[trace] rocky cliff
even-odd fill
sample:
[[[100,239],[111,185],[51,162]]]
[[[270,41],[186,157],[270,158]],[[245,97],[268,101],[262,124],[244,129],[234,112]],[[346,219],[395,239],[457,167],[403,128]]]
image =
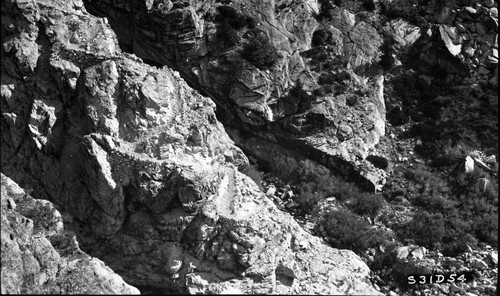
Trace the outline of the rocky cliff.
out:
[[[87,1],[87,7],[92,13],[107,17],[123,48],[156,65],[168,65],[176,69],[192,86],[209,95],[216,103],[224,123],[238,131],[248,132],[237,144],[251,152],[253,147],[245,145],[247,139],[252,138],[266,146],[273,145],[300,153],[344,174],[365,183],[371,190],[381,187],[385,181],[385,172],[374,167],[366,158],[385,131],[385,114],[382,73],[372,69],[380,58],[380,47],[383,41],[382,35],[375,29],[370,19],[361,20],[345,9],[335,7],[330,12],[331,18],[320,18],[320,4],[316,1],[148,1],[137,0],[128,2],[104,1]]]
[[[334,249],[304,231],[289,215],[279,211],[250,178],[240,173],[237,168],[248,166],[248,159],[234,144],[215,115],[215,104],[194,90],[174,70],[147,65],[134,55],[122,52],[117,38],[106,19],[90,15],[81,1],[2,1],[1,150],[2,172],[23,187],[32,187],[34,197],[51,200],[63,214],[63,223],[74,231],[82,249],[103,261],[129,284],[168,291],[196,293],[270,293],[379,294],[369,282],[369,268],[351,251]],[[99,261],[84,255],[59,255],[58,234],[32,235],[30,225],[10,224],[19,231],[19,240],[31,240],[27,248],[40,262],[22,266],[35,266],[33,271],[25,271],[30,279],[19,282],[2,274],[2,285],[14,292],[33,291],[43,293],[58,291],[70,293],[99,292],[133,293],[138,291],[121,281]],[[240,84],[243,89],[256,86],[247,81],[259,80],[273,90],[259,91],[245,102],[234,102],[245,95],[232,95],[231,103],[247,106],[236,114],[243,122],[266,123],[266,102],[279,83],[258,77],[266,72],[254,69]],[[149,1],[145,4],[166,27],[172,19],[190,37],[195,13],[209,7],[186,6],[167,18],[161,14],[171,8],[167,3],[161,8]],[[308,109],[305,118],[318,118],[325,123],[334,120],[335,103],[325,100]],[[40,217],[38,213],[14,212],[13,206],[21,197],[12,197],[14,203],[2,197],[2,218],[21,215],[34,219]],[[378,100],[361,113],[351,112],[354,122],[379,114]],[[17,238],[4,240],[2,227],[2,264],[11,250],[15,254]],[[371,142],[367,145],[359,135],[353,138],[363,149],[374,143],[380,131],[372,120]],[[65,275],[88,281],[65,287]],[[135,2],[121,4],[125,10],[140,12]],[[242,110],[259,114],[254,121],[241,115]],[[199,47],[179,39],[178,43],[187,49]],[[152,26],[141,35],[157,39],[149,32],[159,29]],[[291,78],[287,75],[274,78],[282,82]],[[163,47],[160,39],[151,50]],[[363,98],[369,101],[380,97],[367,95]],[[65,238],[63,244],[74,245],[74,241]],[[211,83],[225,82],[224,75]],[[217,84],[209,93],[221,91]],[[353,128],[341,129],[349,136]],[[332,125],[331,133],[337,134],[337,127]],[[288,41],[280,34],[275,40]],[[230,93],[238,92],[238,88],[230,87]],[[196,26],[193,33],[203,35]],[[45,204],[31,199],[30,203]],[[273,19],[266,23],[272,28]]]
[[[261,146],[275,147],[272,152],[288,150],[315,160],[337,172],[352,177],[370,189],[381,189],[387,174],[367,161],[369,155],[377,155],[376,145],[385,133],[384,73],[378,62],[401,65],[401,61],[422,72],[431,72],[439,68],[449,75],[449,83],[465,80],[470,85],[484,81],[495,84],[498,77],[498,44],[497,40],[498,12],[494,1],[236,1],[137,1],[122,2],[102,0],[87,0],[87,7],[91,12],[108,18],[120,41],[122,47],[153,64],[173,67],[195,88],[209,95],[219,107],[219,116],[238,145],[267,163],[271,154],[254,152],[256,142]],[[394,19],[382,22],[379,17],[382,13]]]
[[[89,256],[80,249],[75,237],[71,232],[64,229],[62,215],[54,208],[53,204],[45,200],[33,199],[29,194],[10,179],[1,173],[1,202],[2,220],[1,235],[2,241],[1,274],[2,294],[86,294],[90,293],[101,294],[139,294],[139,290],[127,284],[115,273],[100,260]]]

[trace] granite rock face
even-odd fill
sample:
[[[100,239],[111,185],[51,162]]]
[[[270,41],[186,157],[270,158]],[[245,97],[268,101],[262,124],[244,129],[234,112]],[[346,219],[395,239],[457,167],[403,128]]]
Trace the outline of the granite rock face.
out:
[[[330,12],[332,18],[319,20],[320,6],[317,1],[165,1],[149,1],[137,0],[125,2],[98,0],[85,2],[88,10],[95,14],[107,17],[123,48],[152,63],[174,67],[195,88],[209,95],[216,103],[225,118],[224,123],[246,131],[258,140],[270,141],[294,150],[335,170],[362,176],[372,189],[380,188],[385,181],[385,173],[364,160],[385,132],[385,107],[382,93],[383,77],[377,72],[370,71],[380,58],[383,39],[369,20],[361,20],[345,9],[334,7]]]
[[[1,121],[1,152],[2,172],[22,186],[30,186],[37,198],[49,199],[60,208],[65,225],[74,230],[82,250],[100,259],[132,285],[177,292],[204,293],[307,293],[380,295],[369,282],[369,268],[351,251],[333,249],[305,232],[289,215],[279,211],[250,178],[240,173],[238,168],[248,165],[247,157],[232,142],[215,116],[215,106],[212,101],[190,88],[177,73],[166,67],[158,68],[146,64],[136,56],[122,52],[107,20],[90,15],[81,1],[36,1],[2,1],[2,46]],[[138,292],[134,288],[101,282],[121,283],[100,262],[82,255],[86,258],[61,264],[59,275],[86,281],[101,286],[103,293]],[[34,247],[50,250],[50,246],[68,244],[58,236],[51,236]],[[48,270],[46,278],[54,274],[52,266],[57,258],[57,252],[40,251],[54,256],[39,261]],[[75,286],[61,292],[90,292],[90,288],[79,282]],[[38,289],[35,284],[12,283],[10,289]],[[22,237],[28,240],[39,239],[28,231]],[[38,283],[44,282],[44,276],[36,276]],[[343,133],[349,134],[349,128],[344,128]],[[5,259],[2,248],[2,267]],[[54,290],[40,290],[45,294]],[[325,103],[324,109],[333,107]],[[79,273],[70,272],[75,267]]]
[[[464,1],[449,0],[445,1],[429,1],[423,5],[419,5],[418,9],[423,11],[419,13],[420,28],[413,25],[408,26],[419,29],[419,37],[412,48],[413,64],[418,71],[427,68],[442,68],[450,76],[450,80],[461,81],[469,85],[480,83],[490,84],[496,86],[498,85],[498,3],[494,1]],[[411,1],[381,1],[387,8],[402,14],[415,14],[415,7],[411,7]],[[395,20],[396,23],[402,20]]]
[[[74,235],[64,229],[63,221],[61,215],[50,202],[33,198],[10,179],[1,173],[1,201],[2,219],[1,236],[2,240],[1,277],[2,294],[127,294],[139,294],[139,290],[125,283],[122,278],[115,273],[100,260],[89,256],[80,250]]]

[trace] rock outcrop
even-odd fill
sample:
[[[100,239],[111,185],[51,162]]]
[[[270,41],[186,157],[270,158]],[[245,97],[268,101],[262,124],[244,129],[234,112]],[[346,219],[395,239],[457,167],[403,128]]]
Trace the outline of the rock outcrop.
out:
[[[318,161],[334,170],[363,177],[371,189],[380,188],[385,181],[385,173],[364,160],[385,132],[385,108],[382,94],[383,78],[378,72],[368,71],[378,62],[383,39],[374,27],[371,20],[361,20],[345,9],[332,7],[329,18],[320,18],[320,5],[315,1],[198,1],[194,3],[187,1],[138,1],[120,2],[103,0],[99,1],[87,1],[87,9],[93,13],[108,18],[123,48],[154,64],[167,65],[179,70],[181,76],[197,89],[209,95],[216,102],[225,124],[247,132],[257,140],[269,141]],[[236,143],[245,148],[245,141]]]
[[[498,4],[494,1],[460,1],[451,0],[447,1],[429,1],[423,5],[418,4],[422,12],[419,17],[421,36],[412,49],[414,55],[412,64],[418,64],[417,68],[442,68],[450,75],[450,81],[460,81],[467,85],[482,83],[498,85]],[[401,14],[410,15],[412,10],[410,1],[383,1],[382,3]]]
[[[63,211],[64,224],[73,229],[83,250],[100,259],[132,285],[165,291],[199,293],[311,293],[380,295],[369,282],[369,269],[352,251],[333,249],[304,231],[289,215],[279,211],[250,178],[239,172],[237,168],[248,165],[247,157],[232,142],[215,116],[215,107],[211,100],[190,88],[177,73],[166,67],[159,68],[148,65],[135,56],[121,51],[116,37],[106,20],[88,14],[81,0],[2,1],[2,21],[1,146],[2,172],[23,186],[31,186],[38,197],[50,200]],[[126,292],[113,285],[105,285],[84,273],[94,271],[105,280],[114,279],[99,261],[86,257],[80,261],[70,261],[60,269],[60,276],[74,277],[69,271],[77,267],[79,280],[89,280],[89,285],[100,284],[103,292]],[[192,30],[189,23],[183,23],[185,13],[196,16],[191,8],[177,15],[178,27]],[[81,288],[67,288],[66,292],[89,292],[81,282]],[[48,247],[58,243],[49,239],[39,244]],[[335,111],[331,103],[325,102],[322,108]],[[39,239],[27,233],[23,237],[34,240]],[[54,259],[41,264],[52,264],[57,256],[53,251]],[[131,292],[137,291],[127,286],[119,286]],[[18,289],[21,284],[13,283],[11,289]],[[42,284],[44,276],[40,275],[36,280]],[[128,9],[137,9],[133,1]],[[164,4],[163,11],[174,6]],[[343,133],[349,134],[349,128],[344,128]],[[182,43],[189,48],[194,44]]]
[[[1,173],[1,215],[2,219],[1,236],[2,241],[1,274],[1,294],[139,294],[139,290],[125,283],[121,277],[115,273],[100,260],[89,256],[80,249],[74,235],[70,232],[64,229],[63,220],[61,215],[50,202],[33,198],[10,179]]]

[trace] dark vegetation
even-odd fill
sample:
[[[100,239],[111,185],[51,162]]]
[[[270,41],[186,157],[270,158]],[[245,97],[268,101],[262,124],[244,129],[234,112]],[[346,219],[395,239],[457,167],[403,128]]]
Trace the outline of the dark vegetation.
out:
[[[298,112],[304,112],[310,108],[312,103],[316,100],[317,94],[309,94],[304,90],[300,81],[296,81],[295,86],[289,90],[288,94],[280,99],[280,103],[284,105],[285,114],[287,115],[294,114]]]
[[[333,5],[340,6],[342,1],[340,0],[333,0],[335,1],[327,0],[319,0],[320,8],[320,12],[316,18],[320,21],[326,18],[327,19],[331,19],[333,15],[332,14],[332,10],[336,7]]]
[[[249,165],[245,167],[240,171],[252,179],[259,187],[262,191],[264,189],[262,185],[263,177],[263,172],[260,171],[258,166],[256,163],[255,165],[249,164]]]
[[[460,145],[482,149],[495,148],[494,153],[498,153],[498,98],[494,90],[482,85],[481,91],[469,88],[451,87],[446,87],[445,75],[433,77],[427,77],[408,74],[397,76],[387,88],[386,95],[389,99],[387,106],[389,122],[394,125],[408,124],[410,120],[414,123],[406,136],[411,137],[420,137],[424,144],[417,148],[418,153],[433,160],[447,154]]]
[[[309,50],[300,53],[302,57],[309,59],[308,63],[312,71],[319,73],[318,82],[320,85],[316,92],[317,97],[327,94],[333,94],[338,95],[344,93],[347,88],[347,85],[350,79],[350,74],[347,72],[339,69],[344,68],[345,64],[340,57],[334,54],[330,47],[337,42],[332,39],[329,32],[320,29],[314,32],[312,43],[313,47]]]
[[[401,18],[407,20],[408,22],[417,26],[422,26],[427,24],[427,20],[423,17],[427,15],[425,11],[429,0],[407,0],[403,1],[399,1],[395,4],[388,2],[380,2],[380,14],[381,14],[391,19],[397,18]]]
[[[386,231],[372,227],[370,222],[361,217],[369,217],[372,222],[382,208],[385,202],[382,196],[368,193],[360,190],[355,184],[346,181],[339,177],[335,176],[325,167],[308,160],[298,161],[291,157],[283,156],[276,156],[268,168],[271,172],[285,180],[297,190],[294,200],[300,205],[300,210],[302,214],[312,213],[318,203],[329,197],[333,197],[344,205],[346,209],[331,211],[321,218],[317,230],[326,234],[326,238],[333,247],[352,249],[360,254],[370,247],[375,247],[391,238]]]
[[[264,31],[254,28],[245,34],[245,36],[248,41],[244,46],[241,52],[241,56],[246,60],[258,68],[264,70],[272,67],[279,56],[278,55],[277,50],[271,42],[269,38]]]
[[[379,65],[381,66],[383,70],[388,71],[395,67],[395,61],[394,57],[395,51],[393,47],[395,43],[394,39],[391,37],[386,37],[384,38],[384,42],[382,45],[381,50],[383,53],[380,59]]]
[[[414,205],[421,209],[409,223],[395,229],[400,239],[411,238],[418,244],[432,249],[436,248],[441,250],[445,255],[454,256],[466,250],[468,245],[472,247],[477,246],[478,242],[482,242],[497,246],[498,242],[498,184],[496,179],[477,169],[473,173],[455,172],[450,172],[443,174],[422,165],[412,168],[403,168],[395,171],[395,179],[402,178],[408,183],[405,190],[397,186],[388,185],[389,190],[385,191],[385,196],[390,200],[392,196],[403,195]],[[486,178],[490,181],[485,186],[481,184],[481,178]]]
[[[391,239],[389,233],[384,230],[373,227],[358,216],[346,210],[342,209],[328,212],[323,218],[320,224],[324,229],[326,233],[326,238],[332,247],[349,249],[361,254],[368,248],[376,248]]]
[[[428,80],[410,75],[403,75],[392,81],[390,98],[398,98],[398,102],[389,102],[388,106],[400,110],[399,118],[390,113],[391,124],[396,125],[412,123],[413,127],[405,136],[421,138],[422,142],[416,149],[420,156],[431,161],[426,164],[394,168],[394,176],[384,189],[384,197],[393,204],[413,205],[418,209],[410,221],[399,225],[386,225],[393,229],[399,242],[410,241],[429,249],[440,250],[445,256],[455,256],[465,252],[469,247],[476,247],[486,243],[498,247],[498,184],[495,174],[477,169],[472,173],[463,173],[463,161],[474,146],[483,150],[497,144],[497,118],[496,100],[491,95],[491,91],[485,88],[482,92],[444,87],[445,83],[436,76]],[[334,247],[351,249],[361,254],[367,249],[386,243],[392,238],[388,232],[374,227],[364,217],[368,217],[373,221],[380,211],[385,200],[380,196],[361,192],[356,186],[333,175],[325,168],[308,161],[297,161],[292,158],[280,156],[275,159],[270,170],[297,188],[298,193],[295,198],[304,213],[311,213],[319,202],[328,197],[334,197],[342,205],[341,209],[329,211],[320,220],[318,226],[329,243]],[[414,264],[395,262],[393,266],[392,277],[397,281],[407,279],[402,275],[419,273],[422,268]],[[373,270],[379,270],[390,259],[381,259],[373,263]],[[375,158],[370,160],[379,167],[387,168],[388,163]],[[497,148],[489,151],[497,155]],[[325,83],[330,78],[325,75]],[[404,188],[395,184],[405,184]],[[451,132],[457,129],[462,132]]]
[[[311,41],[311,45],[314,47],[320,46],[333,43],[332,34],[328,30],[320,29],[319,29],[312,33],[314,34],[313,35]]]
[[[374,11],[376,9],[376,5],[374,0],[364,0],[362,4],[362,7],[367,10],[370,11]]]
[[[298,189],[298,193],[296,200],[306,212],[310,212],[318,202],[330,197],[334,197],[341,202],[348,202],[350,210],[360,215],[366,215],[371,217],[375,217],[383,206],[384,201],[381,196],[361,191],[354,183],[346,182],[341,178],[334,175],[325,167],[307,160],[297,162],[294,158],[283,156],[277,156],[273,161],[273,165],[269,167],[272,172]]]
[[[255,19],[249,16],[243,15],[239,13],[232,7],[223,5],[217,7],[217,13],[214,17],[214,22],[218,24],[217,31],[217,36],[218,40],[222,41],[225,47],[230,47],[235,46],[239,44],[241,40],[240,35],[237,33],[245,28],[251,29],[255,28],[257,23]]]

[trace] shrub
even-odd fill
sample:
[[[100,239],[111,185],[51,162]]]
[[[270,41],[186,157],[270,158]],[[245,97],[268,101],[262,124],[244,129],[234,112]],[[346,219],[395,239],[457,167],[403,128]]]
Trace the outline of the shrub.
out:
[[[257,21],[253,18],[249,16],[247,16],[246,19],[247,23],[247,27],[250,29],[252,29],[256,27],[257,25]]]
[[[313,94],[317,97],[321,97],[326,95],[326,91],[324,87],[323,88],[322,86],[314,90]]]
[[[334,91],[334,87],[331,85],[327,85],[323,86],[323,87],[326,93],[333,93]]]
[[[297,81],[294,87],[290,89],[288,94],[282,98],[283,100],[291,103],[297,106],[299,111],[304,111],[310,108],[312,102],[316,100],[316,98],[314,95],[310,95],[302,88],[302,84],[298,81]]]
[[[323,29],[319,29],[315,31],[314,32],[311,41],[311,43],[312,47],[316,47],[318,46],[325,45],[325,44],[330,37],[331,39],[331,33],[328,31]]]
[[[240,38],[237,33],[234,29],[228,26],[224,26],[217,31],[217,38],[223,42],[225,47],[231,47],[237,45],[239,42]]]
[[[375,167],[386,170],[389,165],[389,164],[388,160],[384,157],[379,156],[375,155],[369,155],[366,159],[370,162],[375,166]],[[356,96],[355,98],[357,98]]]
[[[251,165],[251,164],[247,166],[242,170],[240,171],[252,179],[259,187],[262,191],[264,189],[262,185],[263,177],[263,172],[259,171],[257,166],[255,165]]]
[[[444,220],[442,214],[430,214],[424,211],[418,211],[414,216],[412,220],[398,229],[396,231],[401,239],[412,238],[418,244],[427,248],[431,249],[439,247],[445,234]]]
[[[368,247],[377,247],[390,239],[389,234],[383,230],[371,228],[369,224],[350,212],[342,209],[329,212],[321,220],[320,225],[324,228],[326,235],[326,239],[331,243],[332,247],[349,249],[354,251],[359,254],[363,253]]]
[[[358,98],[356,95],[352,95],[348,97],[347,96],[346,103],[347,105],[351,107],[355,106],[357,103],[359,99]]]
[[[293,180],[297,178],[299,168],[298,163],[294,158],[282,155],[278,155],[280,156],[275,156],[271,162],[269,169],[279,177],[286,180]]]
[[[381,14],[382,14],[390,18],[403,18],[414,24],[415,24],[416,20],[416,16],[418,15],[418,10],[417,6],[418,2],[417,0],[407,0],[403,1],[385,1],[381,2]]]
[[[242,57],[246,60],[251,63],[258,68],[262,70],[272,67],[275,62],[278,58],[278,54],[276,48],[272,44],[267,36],[265,32],[257,29],[252,29],[249,33],[249,38],[248,42],[244,47],[241,53]]]
[[[314,183],[305,183],[301,185],[299,194],[297,198],[294,199],[300,204],[300,205],[303,212],[306,213],[310,212],[318,202],[319,202],[325,198],[323,192],[319,191],[319,192],[315,190],[315,186],[316,187]]]
[[[322,73],[319,78],[318,81],[318,82],[320,85],[331,84],[335,83],[337,80],[335,74],[331,73]]]
[[[233,8],[229,6],[220,6],[218,7],[217,8],[218,12],[225,18],[237,18],[239,17],[239,13]]]
[[[376,6],[374,0],[364,0],[362,6],[369,11],[371,11],[375,10]]]
[[[342,178],[335,176],[325,167],[308,160],[303,160],[298,163],[293,158],[284,156],[279,156],[274,158],[271,170],[279,176],[287,181],[295,183],[298,190],[298,194],[296,201],[303,206],[306,212],[310,210],[320,201],[329,196],[333,196],[340,201],[352,200],[350,206],[354,212],[360,215],[369,215],[372,219],[379,213],[384,203],[384,199],[379,195],[365,193],[358,189],[354,183],[346,182]]]
[[[304,161],[300,161],[299,170],[300,180],[304,182],[310,182],[317,181],[322,177],[329,177],[330,175],[330,171],[325,167],[321,165],[316,164],[313,162],[309,160],[302,160]],[[324,180],[327,182],[329,181]]]
[[[443,244],[442,252],[444,256],[448,256],[453,257],[457,256],[463,253],[468,251],[468,247],[466,246],[473,246],[477,244],[477,241],[472,235],[468,234],[463,234],[459,237],[455,238],[446,238],[443,240],[447,242]]]
[[[393,186],[395,187],[391,188],[390,195],[391,199],[392,199],[398,196],[402,196],[405,197],[407,192],[406,189],[402,188],[398,186]]]
[[[319,1],[320,7],[320,12],[318,16],[318,19],[321,20],[326,18],[327,19],[331,19],[332,15],[332,11],[334,8],[334,7],[330,0],[321,0]],[[335,5],[340,6],[340,4],[341,0],[335,0]]]
[[[454,209],[457,203],[449,199],[445,196],[441,195],[436,195],[420,194],[413,200],[413,204],[419,206],[423,209],[427,210],[429,212],[445,213],[450,211]]]
[[[334,248],[344,248],[357,251],[365,250],[368,247],[367,242],[361,239],[367,230],[368,226],[366,222],[363,221],[353,214],[345,210],[337,210],[327,213],[324,218],[322,225],[326,233],[326,238]]]
[[[474,227],[476,236],[481,240],[498,247],[498,214],[489,214],[485,214],[484,216],[480,216],[475,219]]]
[[[335,187],[335,191],[332,194],[336,199],[340,201],[344,201],[355,195],[359,194],[360,190],[356,187],[356,185],[350,182],[341,181],[336,178],[332,180],[334,180]]]
[[[382,196],[373,194],[363,193],[359,193],[353,197],[353,202],[349,205],[355,213],[362,216],[366,215],[373,219],[375,218],[382,208],[385,202]]]

